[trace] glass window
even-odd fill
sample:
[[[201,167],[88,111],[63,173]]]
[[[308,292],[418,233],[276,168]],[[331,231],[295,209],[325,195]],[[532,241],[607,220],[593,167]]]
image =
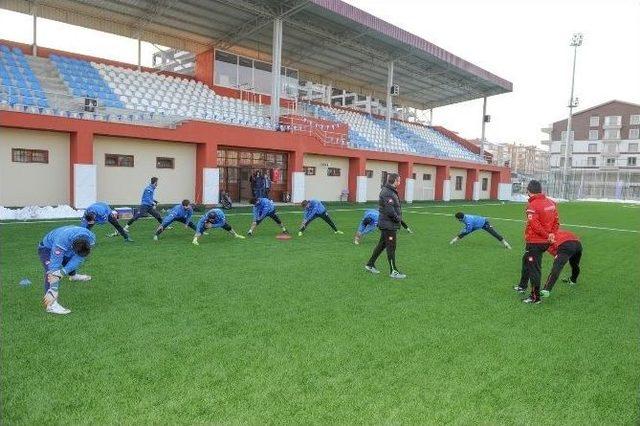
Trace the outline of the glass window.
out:
[[[630,125],[640,125],[640,114],[638,115],[630,115]]]
[[[482,178],[482,191],[486,191],[488,188],[488,178]]]
[[[604,139],[611,140],[616,139],[620,139],[620,130],[616,129],[606,129],[604,132]]]
[[[592,143],[588,144],[588,152],[593,153],[597,152],[597,146],[599,146],[595,143]]]
[[[637,157],[628,157],[627,160],[627,165],[630,166],[636,166],[637,164]]]
[[[215,79],[215,84],[228,87],[237,87],[238,58],[236,55],[220,51],[216,51],[214,69]]]
[[[596,157],[588,157],[587,160],[587,165],[590,166],[596,166]]]
[[[156,157],[156,168],[161,169],[174,169],[175,167],[175,160],[174,158],[164,157]]]
[[[253,60],[247,58],[239,57],[238,74],[238,87],[242,89],[253,89]]]
[[[462,190],[463,178],[462,176],[456,176],[455,183],[455,190],[458,191]]]
[[[240,159],[239,163],[242,165],[247,165],[251,164],[252,160],[252,156],[250,152],[241,152],[240,155]]]
[[[315,176],[316,174],[316,167],[314,166],[303,166],[303,170],[306,176]]]
[[[628,151],[631,152],[638,152],[638,143],[629,143],[628,147]]]
[[[621,125],[621,121],[622,117],[620,116],[607,116],[606,118],[605,116],[605,120],[604,124],[607,125]]]
[[[134,167],[134,155],[109,154],[105,154],[105,166],[116,167]]]
[[[259,93],[271,93],[271,64],[255,60],[254,63],[254,90]]]
[[[327,176],[334,177],[339,177],[341,174],[341,169],[339,168],[329,167],[327,170]]]
[[[373,178],[373,170],[365,170],[365,174],[367,178]]]
[[[427,173],[423,174],[423,180],[428,181],[432,180],[431,179],[431,174],[425,174]]]
[[[49,163],[48,158],[49,151],[47,150],[21,149],[23,148],[12,148],[12,162],[29,163],[40,163],[47,164]]]
[[[629,139],[640,139],[640,129],[635,128],[633,129],[629,129]]]
[[[593,116],[591,117],[590,118],[590,127],[595,127],[599,126],[599,117],[597,116]]]
[[[415,180],[416,180],[417,174],[416,173],[412,173],[412,179]]]
[[[599,134],[598,130],[589,130],[589,140],[598,140],[599,136]]]
[[[609,166],[614,166],[615,164],[615,158],[607,158],[606,160],[606,164]]]

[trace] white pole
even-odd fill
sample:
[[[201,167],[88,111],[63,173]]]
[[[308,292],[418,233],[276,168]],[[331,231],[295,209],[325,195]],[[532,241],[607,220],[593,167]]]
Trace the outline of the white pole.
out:
[[[281,72],[282,39],[282,18],[275,18],[273,25],[272,52],[272,79],[271,102],[271,116],[274,127],[277,127],[279,123],[280,111]]]
[[[571,44],[574,48],[574,52],[572,72],[571,91],[569,105],[569,114],[567,122],[565,145],[564,163],[563,172],[565,184],[565,198],[567,198],[569,187],[569,178],[568,174],[569,168],[569,153],[571,149],[571,130],[573,109],[576,104],[574,100],[574,92],[575,76],[577,52],[577,47],[581,45],[582,41],[582,34],[574,34]]]
[[[388,63],[388,82],[387,86],[386,107],[386,142],[389,143],[390,136],[391,132],[391,122],[392,102],[391,89],[393,85],[394,64],[393,60]]]
[[[430,108],[429,113],[429,124],[430,126],[433,125],[433,108]]]
[[[486,95],[483,99],[482,121],[481,139],[480,150],[480,155],[484,160],[484,153],[485,135],[486,119],[485,121],[486,115],[487,99]]]
[[[138,38],[138,55],[137,70],[140,71],[141,71],[141,40],[142,39]]]
[[[33,37],[32,52],[32,56],[37,56],[37,5],[34,4],[33,9]]]

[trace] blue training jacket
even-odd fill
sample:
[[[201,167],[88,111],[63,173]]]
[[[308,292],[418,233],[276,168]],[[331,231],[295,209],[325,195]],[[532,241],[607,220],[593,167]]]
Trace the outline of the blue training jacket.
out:
[[[163,228],[175,220],[183,220],[188,223],[193,214],[193,209],[184,207],[182,204],[178,204],[171,209],[167,215],[163,219],[162,224]]]
[[[40,245],[51,250],[47,273],[61,269],[64,274],[68,274],[74,271],[84,262],[85,258],[78,255],[72,249],[73,242],[81,238],[87,239],[92,247],[96,244],[95,234],[86,228],[70,225],[57,228],[45,235]],[[65,258],[70,258],[66,266],[62,269],[62,263]]]
[[[485,217],[465,214],[462,221],[465,225],[460,234],[461,235],[466,235],[474,231],[482,228],[486,224],[487,220]]]
[[[107,203],[101,202],[96,202],[88,207],[85,213],[93,213],[95,216],[95,224],[103,224],[107,222],[110,215],[112,211],[111,207]],[[83,217],[82,221],[82,225],[86,227],[87,223]]]
[[[259,198],[253,208],[253,214],[254,220],[258,221],[263,219],[270,214],[275,211],[275,204],[270,200],[266,198]]]
[[[365,211],[365,212],[362,220],[357,231],[361,234],[367,234],[377,229],[377,227],[379,216],[379,210],[369,209]],[[372,221],[369,225],[365,226],[363,221],[368,218],[372,220]]]
[[[141,205],[149,206],[153,206],[155,202],[154,195],[156,188],[156,187],[151,184],[149,184],[144,190],[142,194],[141,203]]]
[[[310,199],[304,211],[304,222],[308,221],[316,215],[322,214],[326,212],[325,206],[318,200],[314,199]]]
[[[224,226],[226,222],[226,218],[224,213],[221,209],[212,209],[207,212],[201,217],[196,226],[197,232],[201,234],[206,230],[205,225],[206,222],[211,220],[211,218],[215,216],[215,219],[212,224],[212,228],[220,228]]]

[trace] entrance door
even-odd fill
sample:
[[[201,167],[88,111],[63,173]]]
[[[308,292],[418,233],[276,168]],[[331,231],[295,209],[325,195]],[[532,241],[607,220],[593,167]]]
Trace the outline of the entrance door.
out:
[[[240,201],[247,201],[253,197],[250,180],[250,176],[251,176],[254,170],[250,167],[242,167],[240,169],[239,184],[240,188],[239,195]]]

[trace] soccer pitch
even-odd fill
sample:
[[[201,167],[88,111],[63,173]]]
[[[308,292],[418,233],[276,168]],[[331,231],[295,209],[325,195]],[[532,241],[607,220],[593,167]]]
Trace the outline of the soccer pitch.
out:
[[[253,239],[237,240],[218,229],[201,238],[199,247],[191,245],[192,232],[177,224],[156,242],[151,240],[156,221],[143,220],[132,226],[133,245],[104,235],[112,230],[108,225],[95,227],[98,244],[81,271],[94,277],[89,283],[63,281],[59,301],[73,311],[69,316],[47,315],[41,307],[42,273],[35,247],[46,231],[69,222],[0,225],[2,296],[2,424],[76,423],[255,423],[441,423],[638,424],[640,301],[639,280],[640,208],[600,203],[559,203],[562,226],[580,235],[583,243],[582,274],[576,288],[559,281],[550,298],[536,306],[523,305],[513,289],[519,278],[523,241],[523,205],[490,203],[474,205],[423,204],[405,208],[404,217],[416,234],[398,231],[398,268],[409,276],[405,281],[390,280],[384,253],[376,264],[383,273],[375,277],[362,269],[379,235],[370,233],[361,246],[351,241],[363,209],[329,206],[330,213],[345,235],[334,235],[322,221],[313,222],[303,237],[281,242],[273,238],[279,229],[267,219],[258,229]],[[458,210],[488,216],[496,229],[515,247],[509,252],[485,232],[476,232],[452,247],[447,243],[462,227],[451,215]],[[228,220],[239,232],[248,230],[250,215],[229,213]],[[282,219],[292,231],[300,224],[301,212],[281,209]],[[17,283],[26,276],[34,283],[25,289]],[[543,280],[553,260],[545,254]]]

